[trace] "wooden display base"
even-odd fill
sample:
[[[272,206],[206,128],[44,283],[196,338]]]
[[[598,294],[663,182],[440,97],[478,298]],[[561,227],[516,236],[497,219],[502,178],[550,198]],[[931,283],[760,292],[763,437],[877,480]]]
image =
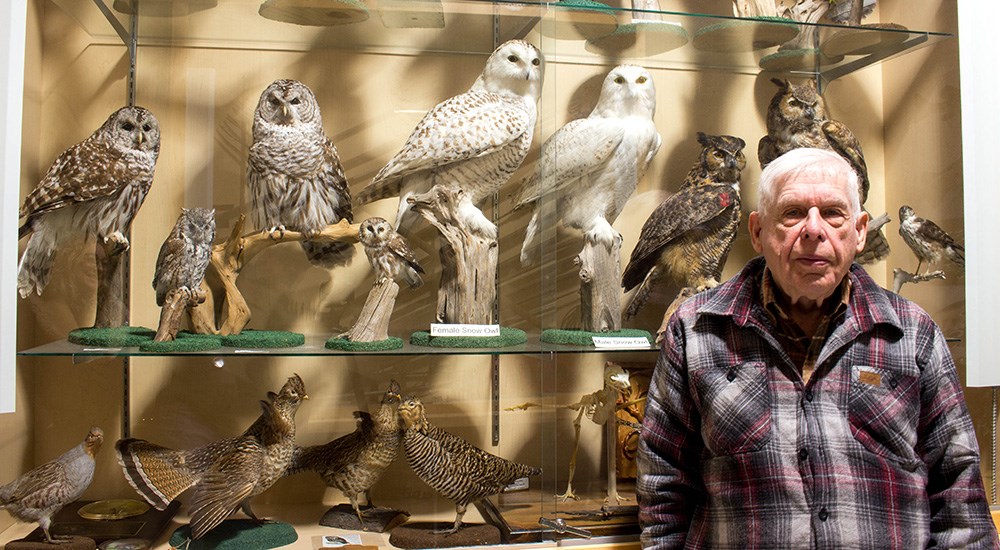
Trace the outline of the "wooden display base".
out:
[[[169,541],[172,548],[188,550],[268,550],[288,545],[299,539],[295,529],[288,523],[271,520],[260,523],[251,519],[233,519],[224,521],[201,538],[196,540],[191,539],[190,525],[185,525],[174,531]]]
[[[695,48],[702,51],[722,53],[745,52],[779,46],[795,38],[799,33],[799,27],[793,20],[780,18],[761,18],[757,20],[740,20],[726,21],[704,27],[695,32],[692,43]]]
[[[614,32],[618,26],[618,22],[614,12],[605,4],[592,0],[561,0],[552,5],[554,12],[547,17],[542,18],[538,25],[538,30],[542,35],[565,40],[594,39],[608,35]]]
[[[406,522],[409,517],[409,513],[399,510],[380,507],[361,507],[363,518],[363,524],[359,519],[352,506],[346,503],[342,503],[330,508],[318,523],[323,526],[348,530],[358,530],[382,533],[386,532]]]
[[[619,25],[615,31],[603,37],[588,39],[586,49],[595,53],[608,54],[608,53],[625,54],[644,57],[655,55],[676,49],[688,43],[689,39],[687,31],[679,24],[671,22],[637,20],[627,24]]]
[[[369,10],[361,0],[265,0],[261,5],[258,12],[262,17],[272,20],[306,26],[333,26],[354,23],[364,21],[369,18]]]
[[[841,62],[844,56],[825,56],[816,48],[803,48],[780,51],[763,57],[759,60],[759,65],[762,69],[775,72],[788,71],[813,70],[818,65],[826,65]]]
[[[77,501],[66,506],[54,516],[50,532],[53,537],[62,536],[84,537],[98,544],[111,540],[138,538],[150,541],[156,540],[180,508],[180,502],[174,501],[163,511],[151,509],[142,514],[119,520],[90,520],[80,517],[78,510],[94,501]],[[37,528],[18,542],[43,543],[46,550],[65,549],[66,545],[55,547],[46,543],[41,528]],[[22,550],[33,547],[21,546],[11,546],[12,542],[5,548]]]
[[[383,24],[386,28],[432,28],[439,29],[445,27],[444,9],[440,0],[378,0],[378,12]]]
[[[445,548],[474,546],[497,545],[501,543],[500,532],[498,528],[491,525],[474,524],[470,525],[464,524],[460,530],[452,534],[440,534],[433,532],[451,528],[454,523],[434,522],[413,522],[394,528],[388,541],[395,547],[408,549],[423,548]]]
[[[867,55],[897,47],[907,40],[908,36],[906,27],[897,24],[887,23],[862,25],[862,28],[848,28],[836,32],[821,44],[820,48],[825,56],[844,56]]]

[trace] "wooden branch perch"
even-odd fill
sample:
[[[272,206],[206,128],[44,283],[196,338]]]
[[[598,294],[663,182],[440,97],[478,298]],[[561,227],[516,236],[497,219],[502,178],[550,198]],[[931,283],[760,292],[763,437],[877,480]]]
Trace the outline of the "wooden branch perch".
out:
[[[250,321],[251,313],[247,304],[236,284],[240,272],[253,258],[267,248],[280,243],[307,240],[302,232],[288,231],[274,235],[260,231],[244,234],[245,215],[241,215],[226,241],[214,246],[206,278],[221,286],[223,295],[219,319],[214,318],[215,306],[210,303],[191,309],[192,325],[196,332],[229,335],[240,333]],[[359,241],[359,224],[352,224],[345,219],[328,226],[320,233],[307,239],[316,242],[342,242],[355,243]]]
[[[496,276],[498,257],[498,248],[496,238],[474,230],[460,214],[460,209],[476,208],[460,188],[442,185],[436,185],[427,192],[409,198],[413,210],[417,212],[439,231],[443,239],[439,253],[441,260],[441,276],[436,317],[437,322],[447,323],[487,324],[491,322],[496,293]]]
[[[202,286],[193,291],[187,288],[175,289],[169,292],[165,298],[162,308],[158,326],[154,341],[158,342],[173,341],[180,327],[183,312],[204,302],[206,298],[206,292]]]
[[[907,283],[920,283],[938,279],[946,279],[944,272],[940,270],[929,272],[919,275],[907,272],[900,268],[895,268],[893,272],[894,273],[893,292],[900,293],[901,287]]]

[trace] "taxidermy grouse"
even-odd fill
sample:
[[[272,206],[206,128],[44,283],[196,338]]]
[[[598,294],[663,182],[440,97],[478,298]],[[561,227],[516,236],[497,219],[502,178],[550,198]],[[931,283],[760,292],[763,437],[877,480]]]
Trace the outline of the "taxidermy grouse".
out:
[[[294,416],[303,399],[308,399],[301,378],[296,374],[289,378],[278,393],[268,392],[268,401],[260,401],[262,414],[242,435],[218,441],[196,449],[179,451],[159,446],[140,439],[120,439],[116,445],[119,462],[129,483],[155,508],[162,510],[183,491],[194,486],[195,491],[189,510],[192,538],[200,539],[239,508],[256,521],[262,521],[250,509],[250,499],[268,489],[285,473],[293,452],[295,431]]]
[[[317,472],[328,486],[338,488],[348,498],[363,526],[363,515],[358,504],[358,494],[367,491],[374,485],[397,456],[402,437],[402,427],[398,410],[401,399],[398,382],[391,381],[381,400],[380,408],[373,418],[368,412],[354,411],[357,422],[356,430],[323,445],[307,447],[296,446],[287,475],[309,470]],[[367,504],[372,505],[370,497]]]
[[[436,532],[442,534],[453,534],[461,528],[461,520],[469,504],[501,492],[505,487],[519,478],[541,474],[541,469],[518,463],[493,455],[474,446],[461,438],[430,424],[426,418],[422,402],[414,397],[409,397],[399,405],[399,413],[406,426],[403,438],[403,446],[408,463],[417,476],[431,487],[456,504],[456,518],[452,528]]]
[[[59,457],[35,468],[0,488],[0,509],[5,509],[15,518],[24,522],[37,522],[42,529],[46,540],[52,544],[57,544],[50,534],[49,529],[54,515],[66,505],[78,499],[86,490],[92,481],[95,468],[95,456],[103,442],[103,431],[97,427],[92,427],[86,437],[82,442]]]

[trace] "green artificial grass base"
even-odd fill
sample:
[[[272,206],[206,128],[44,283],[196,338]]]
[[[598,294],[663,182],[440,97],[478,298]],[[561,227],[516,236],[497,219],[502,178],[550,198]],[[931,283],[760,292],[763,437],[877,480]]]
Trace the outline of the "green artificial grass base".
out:
[[[147,352],[161,353],[206,351],[220,348],[222,344],[222,336],[214,335],[199,334],[182,331],[176,335],[176,339],[172,341],[162,342],[151,341],[141,342],[138,346],[140,351]]]
[[[155,331],[149,328],[124,326],[126,327],[98,328],[91,327],[75,329],[69,333],[67,340],[72,343],[81,345],[105,347],[135,347],[146,341],[151,341],[155,335]]]
[[[278,348],[302,346],[305,342],[304,334],[284,331],[271,331],[247,329],[238,334],[222,337],[221,342],[223,346],[238,348]]]
[[[546,343],[572,345],[587,346],[593,346],[593,337],[621,337],[625,338],[640,337],[646,338],[649,343],[653,341],[652,336],[649,332],[641,329],[622,329],[618,331],[606,332],[595,332],[579,330],[559,329],[545,329],[540,336],[541,341]]]
[[[358,351],[362,352],[369,351],[388,351],[402,348],[405,342],[400,338],[391,336],[385,340],[366,342],[362,342],[354,341],[339,337],[334,337],[327,340],[324,346],[328,349],[347,351]]]
[[[186,524],[174,531],[170,538],[170,547],[186,550],[267,550],[292,544],[299,538],[293,527],[287,523],[271,521],[262,524],[249,519],[226,520],[198,540],[192,540],[190,526]]]
[[[411,334],[410,343],[414,345],[451,348],[497,348],[523,344],[527,341],[526,333],[522,330],[508,327],[500,327],[500,335],[493,337],[442,336],[432,337],[428,331],[418,331]]]

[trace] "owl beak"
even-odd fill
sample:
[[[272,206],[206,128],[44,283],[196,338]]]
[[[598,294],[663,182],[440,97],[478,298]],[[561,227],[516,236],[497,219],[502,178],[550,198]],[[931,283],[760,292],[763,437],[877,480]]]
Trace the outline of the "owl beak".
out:
[[[815,109],[811,106],[806,108],[806,115],[811,119],[815,117]]]
[[[287,105],[282,105],[282,117],[286,119],[289,118],[289,110]]]
[[[140,130],[137,137],[137,142],[138,146],[140,146],[146,141],[145,136],[145,132],[144,132]]]

